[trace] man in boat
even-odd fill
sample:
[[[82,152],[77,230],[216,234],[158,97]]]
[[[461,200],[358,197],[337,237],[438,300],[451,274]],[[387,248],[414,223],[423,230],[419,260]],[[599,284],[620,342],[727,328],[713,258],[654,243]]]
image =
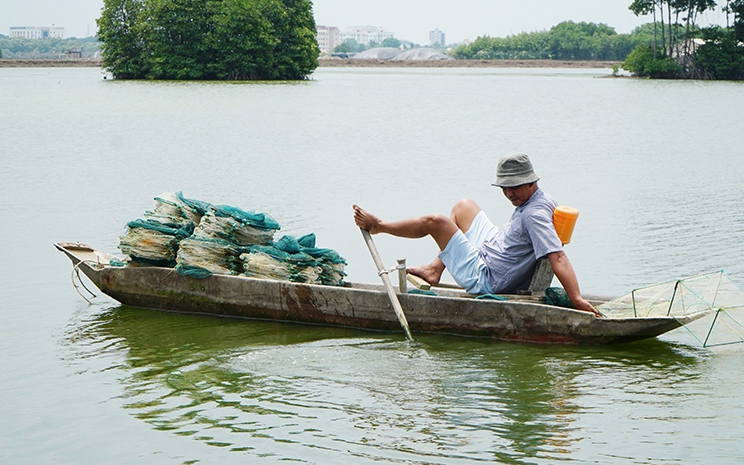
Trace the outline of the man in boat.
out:
[[[536,185],[539,178],[535,173],[529,157],[523,153],[502,157],[498,162],[496,182],[491,185],[501,188],[504,195],[516,208],[509,222],[501,232],[495,227],[476,203],[470,199],[462,199],[454,205],[450,217],[440,214],[433,214],[397,221],[384,221],[357,206],[353,206],[355,223],[372,234],[385,233],[400,237],[417,238],[431,235],[442,252],[428,265],[408,268],[408,273],[419,276],[433,286],[438,284],[445,269],[449,270],[455,281],[469,293],[477,294],[498,293],[514,293],[528,287],[538,259],[548,256],[555,275],[559,279],[575,308],[602,316],[588,301],[581,296],[578,280],[553,224],[553,212],[558,203]]]

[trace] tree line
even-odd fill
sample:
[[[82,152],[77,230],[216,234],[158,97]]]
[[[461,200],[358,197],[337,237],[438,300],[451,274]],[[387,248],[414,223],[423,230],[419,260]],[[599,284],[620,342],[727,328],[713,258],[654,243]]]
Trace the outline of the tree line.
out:
[[[640,16],[650,16],[652,21],[635,29],[629,34],[618,34],[614,28],[601,24],[568,21],[560,23],[549,30],[511,35],[504,38],[479,37],[470,44],[458,47],[452,54],[457,59],[535,59],[620,61],[623,68],[638,76],[664,78],[744,79],[744,0],[727,0],[720,5],[713,0],[634,0],[629,7],[631,12]],[[726,14],[727,26],[698,27],[697,22],[703,12],[719,7]]]
[[[316,29],[310,0],[104,0],[102,15],[97,21],[99,31],[97,36],[102,43],[101,52],[103,65],[118,79],[231,79],[235,80],[278,79],[304,79],[317,67],[319,51],[316,39]]]
[[[85,56],[93,55],[99,50],[100,44],[95,37],[81,38],[53,38],[31,39],[25,38],[0,36],[0,58],[13,59],[47,59],[64,57],[65,53],[69,50],[81,50]]]
[[[640,76],[671,78],[744,79],[744,0],[726,0],[720,3],[713,0],[634,0],[628,8],[637,16],[651,16],[653,20],[653,39],[651,44],[641,45],[631,53],[625,61],[623,67]],[[714,26],[703,28],[697,27],[697,21],[702,13],[719,8],[726,14],[726,26]]]
[[[635,47],[650,40],[648,28],[640,27],[629,34],[619,34],[609,25],[584,22],[565,21],[547,30],[511,35],[504,38],[481,36],[469,44],[458,47],[453,53],[454,57],[460,59],[534,59],[623,61]]]

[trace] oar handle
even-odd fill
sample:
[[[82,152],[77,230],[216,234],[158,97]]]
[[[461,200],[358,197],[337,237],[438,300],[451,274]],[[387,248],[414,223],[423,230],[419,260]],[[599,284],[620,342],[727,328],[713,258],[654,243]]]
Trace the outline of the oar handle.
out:
[[[360,228],[363,236],[383,283],[397,317],[403,329],[408,340],[413,341],[409,326],[401,305],[398,299],[387,272],[370,233],[366,229]]]

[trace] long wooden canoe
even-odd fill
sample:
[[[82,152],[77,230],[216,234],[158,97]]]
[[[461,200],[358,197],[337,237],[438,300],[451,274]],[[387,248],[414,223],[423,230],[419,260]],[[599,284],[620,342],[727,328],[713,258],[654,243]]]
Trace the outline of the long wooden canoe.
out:
[[[123,304],[166,311],[350,327],[374,330],[401,331],[390,301],[382,285],[348,283],[343,287],[325,286],[215,274],[203,279],[198,279],[180,275],[172,268],[149,266],[110,266],[111,255],[80,243],[56,243],[55,247],[67,255],[76,269],[82,271],[100,291]],[[588,344],[606,344],[628,342],[655,337],[702,317],[708,312],[679,317],[600,319],[586,312],[548,305],[536,298],[510,295],[507,301],[477,299],[461,290],[435,288],[437,295],[397,294],[413,333],[438,333],[537,343]]]

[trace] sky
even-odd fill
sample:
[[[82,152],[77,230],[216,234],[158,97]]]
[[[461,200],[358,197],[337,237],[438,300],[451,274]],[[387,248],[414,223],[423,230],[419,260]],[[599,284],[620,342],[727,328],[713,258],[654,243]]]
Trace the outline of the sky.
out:
[[[627,9],[632,0],[460,0],[456,1],[428,0],[314,0],[313,7],[316,24],[328,26],[336,26],[343,30],[347,27],[368,25],[381,27],[393,33],[396,38],[424,45],[428,43],[428,32],[436,28],[445,32],[447,43],[461,42],[466,39],[473,40],[480,36],[503,37],[512,34],[545,30],[563,21],[603,23],[615,28],[618,33],[627,33],[640,24],[651,21],[651,17],[636,17]],[[96,20],[99,16],[104,0],[0,0],[0,34],[8,35],[10,26],[57,26],[65,28],[66,37],[86,37],[96,33]],[[719,9],[716,13],[707,13],[698,21],[698,25],[725,24],[725,18]]]

